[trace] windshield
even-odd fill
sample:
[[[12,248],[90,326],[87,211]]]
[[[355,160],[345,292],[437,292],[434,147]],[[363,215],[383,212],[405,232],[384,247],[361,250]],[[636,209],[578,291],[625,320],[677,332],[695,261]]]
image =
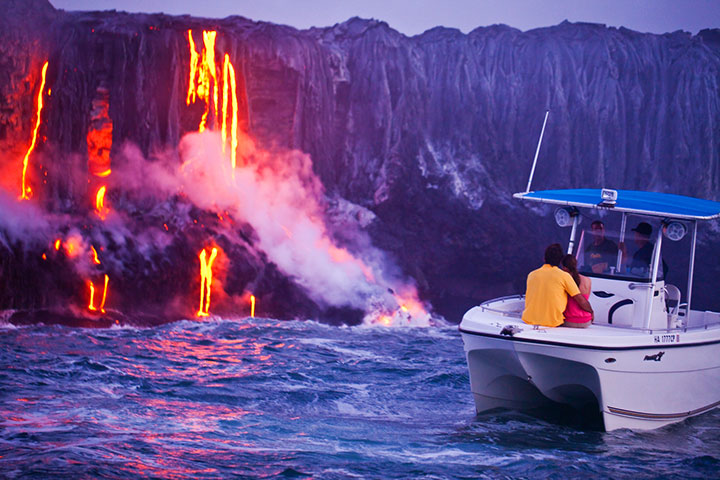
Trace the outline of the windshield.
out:
[[[621,242],[619,231],[619,225],[614,225],[601,220],[594,220],[589,227],[583,228],[576,255],[579,271],[587,274],[599,276],[625,277],[636,280],[650,281],[652,273],[652,262],[656,236],[660,224],[658,220],[639,217],[629,217],[626,226],[625,243]],[[665,273],[664,262],[660,262],[662,266],[658,270],[658,279],[663,279]]]

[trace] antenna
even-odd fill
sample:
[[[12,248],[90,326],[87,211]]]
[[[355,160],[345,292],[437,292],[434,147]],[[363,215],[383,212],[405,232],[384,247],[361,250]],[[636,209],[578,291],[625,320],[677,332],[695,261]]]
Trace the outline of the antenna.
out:
[[[545,128],[549,113],[547,109],[541,132],[536,151],[531,171],[525,193],[529,193],[531,184],[533,178],[536,165],[544,133]]]

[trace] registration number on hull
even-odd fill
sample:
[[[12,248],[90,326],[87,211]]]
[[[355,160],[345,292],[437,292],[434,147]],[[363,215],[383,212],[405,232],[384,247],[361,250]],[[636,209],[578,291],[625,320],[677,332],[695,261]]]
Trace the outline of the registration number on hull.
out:
[[[663,335],[655,335],[654,338],[654,343],[679,343],[680,341],[680,335],[678,334],[667,334]]]

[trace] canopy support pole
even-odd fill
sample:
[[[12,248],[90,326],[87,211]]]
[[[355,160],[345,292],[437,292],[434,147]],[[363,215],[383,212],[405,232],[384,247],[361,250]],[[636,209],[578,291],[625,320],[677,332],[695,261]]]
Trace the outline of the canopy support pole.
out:
[[[646,315],[644,328],[649,330],[649,326],[652,315],[652,307],[654,296],[657,279],[658,269],[660,261],[660,253],[662,245],[663,232],[663,227],[662,223],[658,229],[656,242],[654,248],[652,260],[652,269],[650,289],[647,294]]]
[[[576,233],[580,216],[578,211],[573,216],[573,222],[568,247],[567,254],[572,254],[574,249]]]
[[[694,268],[696,249],[697,225],[697,219],[693,223],[693,228],[689,267],[687,292],[686,296],[687,300],[686,302],[687,306],[686,309],[685,326],[687,326],[690,319],[690,313],[692,293],[693,282]]]
[[[622,215],[621,228],[619,242],[624,244],[625,240],[625,236],[627,221],[627,213],[623,211]],[[622,255],[622,249],[618,248],[617,260],[616,265],[616,272],[620,273],[623,260]]]

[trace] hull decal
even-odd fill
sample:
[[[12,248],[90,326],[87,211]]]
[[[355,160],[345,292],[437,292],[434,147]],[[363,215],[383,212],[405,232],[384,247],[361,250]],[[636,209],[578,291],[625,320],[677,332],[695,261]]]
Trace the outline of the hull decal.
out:
[[[610,406],[608,406],[609,413],[638,418],[657,420],[664,420],[679,419],[699,414],[720,406],[720,400],[714,403],[691,411],[677,413],[663,414],[648,413],[622,409]]]
[[[577,344],[571,343],[552,341],[524,338],[520,338],[516,336],[511,336],[482,333],[471,331],[459,327],[459,331],[466,334],[484,337],[499,339],[506,341],[548,345],[583,349],[588,350],[605,350],[609,351],[632,350],[655,350],[658,348],[653,344],[630,346],[604,346]],[[695,347],[709,345],[720,344],[720,339],[711,341],[691,343],[669,344],[663,345],[664,349],[673,348],[680,348]]]

